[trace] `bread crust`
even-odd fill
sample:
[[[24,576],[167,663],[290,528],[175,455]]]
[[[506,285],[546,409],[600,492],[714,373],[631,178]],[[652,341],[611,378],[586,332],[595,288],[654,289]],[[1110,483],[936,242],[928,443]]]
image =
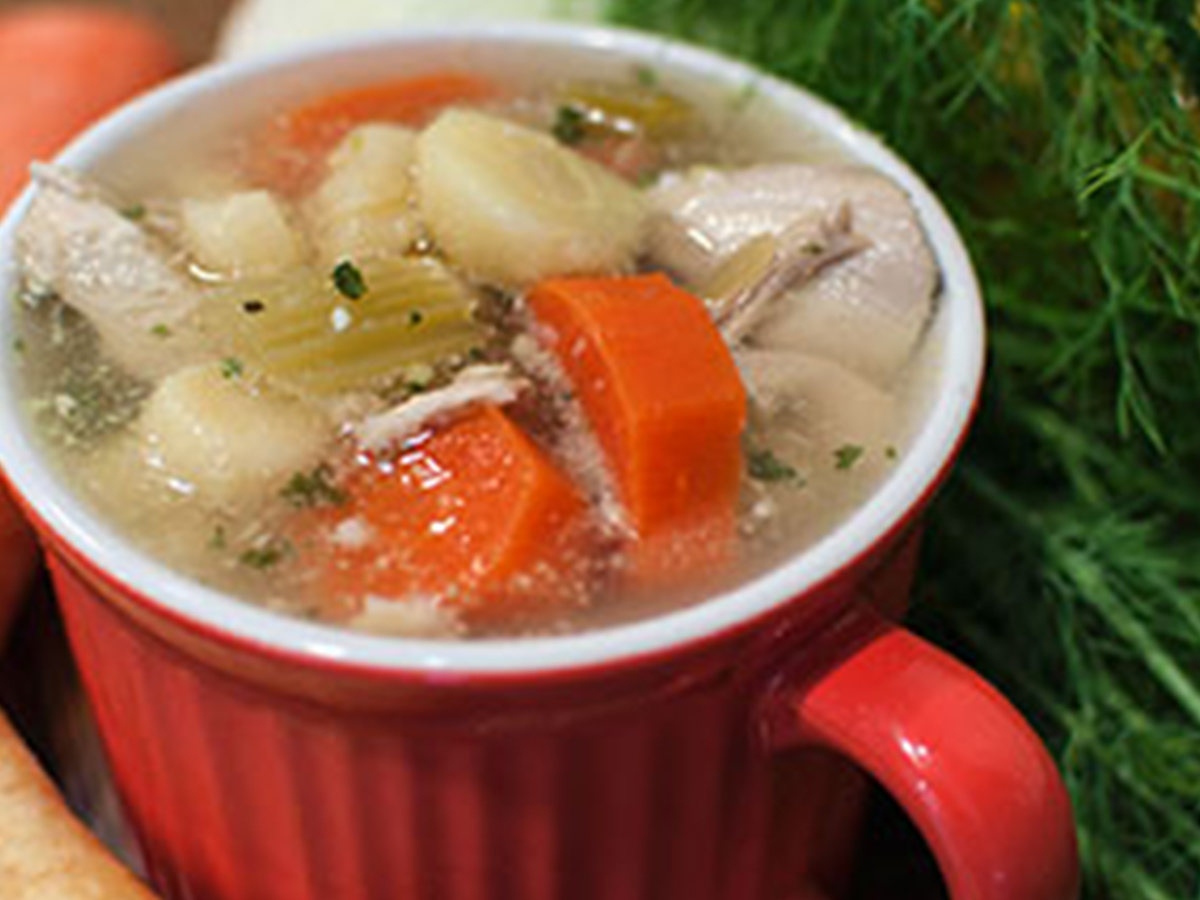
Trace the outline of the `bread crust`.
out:
[[[4,900],[155,900],[148,888],[117,861],[67,808],[55,787],[42,770],[7,718],[0,712],[0,879]]]

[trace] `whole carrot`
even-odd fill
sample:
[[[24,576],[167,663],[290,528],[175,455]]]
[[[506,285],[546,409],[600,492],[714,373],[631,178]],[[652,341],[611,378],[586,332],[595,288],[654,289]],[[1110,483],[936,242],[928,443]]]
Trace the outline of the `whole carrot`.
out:
[[[115,106],[169,76],[180,67],[177,54],[167,37],[153,23],[125,11],[80,5],[55,4],[24,7],[0,13],[0,206],[6,206],[26,183],[29,163],[53,155],[76,134]]]

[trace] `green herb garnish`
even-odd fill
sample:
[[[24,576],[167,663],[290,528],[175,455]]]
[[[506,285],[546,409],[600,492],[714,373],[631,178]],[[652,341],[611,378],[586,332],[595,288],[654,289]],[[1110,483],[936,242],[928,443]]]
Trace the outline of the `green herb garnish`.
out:
[[[347,501],[347,494],[333,483],[333,470],[326,464],[321,464],[310,473],[295,473],[290,480],[281,491],[282,498],[296,508],[312,508],[322,506],[341,506]]]
[[[269,542],[246,550],[239,556],[240,565],[259,571],[265,571],[273,568],[293,554],[294,549],[290,542],[284,539],[274,539]]]
[[[13,338],[12,346],[15,353],[19,355],[24,355],[27,349],[26,341],[22,337]]]
[[[223,525],[218,524],[214,528],[209,540],[208,545],[211,550],[220,551],[226,549],[228,545],[226,529]]]
[[[424,320],[424,315],[422,311],[418,310],[412,310],[409,315],[409,323],[410,327],[415,327],[420,325]]]
[[[120,214],[125,218],[131,221],[139,221],[145,218],[147,211],[146,205],[139,203],[135,203],[121,209]]]
[[[852,469],[861,459],[866,451],[863,447],[858,445],[847,444],[838,448],[834,451],[835,463],[835,468],[840,471],[844,471]]]
[[[555,121],[552,128],[553,135],[562,143],[569,146],[576,146],[583,142],[586,136],[586,114],[575,106],[563,105],[558,108]]]
[[[890,461],[895,461],[899,455],[897,448],[892,445],[888,445],[885,449],[884,454],[886,459]]]
[[[150,333],[154,336],[160,338],[169,338],[172,334],[171,329],[165,324],[160,323],[155,325],[150,329]]]
[[[747,470],[751,478],[763,482],[772,483],[799,480],[799,474],[795,468],[779,459],[772,450],[765,448],[750,450],[747,455]]]
[[[333,270],[332,279],[335,287],[339,293],[351,300],[358,300],[367,294],[368,288],[364,277],[360,269],[351,262],[347,260],[338,264]]]
[[[228,380],[233,380],[241,377],[244,372],[244,365],[240,359],[233,357],[228,357],[223,359],[220,365],[221,375]]]
[[[659,85],[659,74],[655,69],[647,65],[637,65],[634,70],[635,79],[638,85],[645,88],[653,88]]]

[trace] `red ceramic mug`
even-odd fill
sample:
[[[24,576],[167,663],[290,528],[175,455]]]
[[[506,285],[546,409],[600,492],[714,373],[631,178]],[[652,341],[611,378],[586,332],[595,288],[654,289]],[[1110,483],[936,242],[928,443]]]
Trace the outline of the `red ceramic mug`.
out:
[[[936,199],[903,162],[836,111],[810,95],[701,50],[620,31],[525,25],[378,36],[197,74],[129,106],[77,142],[61,160],[122,183],[144,160],[252,120],[307,92],[456,65],[608,75],[651,64],[674,82],[752,100],[763,111],[744,120],[784,141],[816,136],[895,179],[913,198],[941,265],[945,288],[929,347],[940,356],[927,420],[890,478],[850,519],[806,553],[718,598],[635,624],[567,637],[459,642],[379,639],[279,617],[197,586],[142,555],[73,497],[38,453],[10,377],[0,385],[0,460],[45,541],[68,629],[151,880],[174,900],[560,900],[776,900],[836,895],[852,863],[863,782],[849,763],[872,775],[897,798],[928,840],[954,900],[1071,900],[1077,892],[1077,859],[1069,801],[1051,760],[1020,715],[978,676],[892,622],[906,603],[921,513],[950,466],[968,426],[984,366],[981,301],[965,249]],[[7,261],[27,196],[2,227],[0,252]],[[12,333],[11,309],[0,317],[0,337]]]

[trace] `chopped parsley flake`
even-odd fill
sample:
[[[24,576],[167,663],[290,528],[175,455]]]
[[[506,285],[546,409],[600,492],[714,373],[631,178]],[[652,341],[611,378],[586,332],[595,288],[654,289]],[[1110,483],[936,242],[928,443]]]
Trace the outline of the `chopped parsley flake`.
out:
[[[838,448],[834,452],[836,469],[841,471],[850,470],[858,463],[865,453],[865,449],[859,445],[846,444]]]
[[[223,377],[229,380],[233,380],[241,377],[244,372],[244,366],[241,360],[234,357],[228,357],[221,361],[221,373]]]
[[[244,312],[251,314],[258,314],[264,312],[266,308],[264,301],[253,299],[244,302],[242,306]]]
[[[659,76],[657,71],[653,68],[647,65],[639,65],[635,67],[635,79],[640,86],[647,88],[652,88],[657,86],[659,82]]]
[[[360,269],[351,262],[347,260],[338,264],[333,270],[332,277],[334,285],[340,294],[351,300],[357,300],[366,295],[368,288],[364,277]]]
[[[582,143],[585,137],[586,115],[575,106],[565,105],[559,107],[552,130],[553,135],[562,143],[569,146],[574,146]]]
[[[756,480],[771,483],[786,481],[798,481],[800,477],[796,469],[778,458],[769,448],[750,450],[747,457],[747,466],[750,477]]]
[[[424,320],[424,314],[419,310],[412,310],[409,315],[409,323],[410,327],[415,327],[420,325]]]
[[[170,328],[166,325],[161,323],[154,326],[150,329],[151,334],[160,338],[166,338],[170,337],[172,333]]]
[[[22,355],[26,352],[27,348],[25,340],[20,337],[18,337],[13,340],[12,346],[15,353]]]
[[[296,508],[311,508],[321,506],[341,506],[348,500],[346,494],[332,482],[333,472],[328,465],[322,464],[309,473],[295,473],[281,492],[282,498]]]
[[[895,461],[899,455],[897,448],[894,446],[890,445],[885,448],[885,457],[889,460]]]
[[[120,209],[120,214],[127,219],[131,221],[139,221],[146,216],[147,210],[144,204],[140,203],[135,203]]]
[[[241,554],[238,561],[244,566],[260,571],[265,571],[273,568],[293,553],[292,545],[287,540],[277,539],[268,543],[248,549]]]
[[[228,544],[226,529],[223,525],[218,524],[215,527],[209,541],[209,548],[216,551],[225,550]]]

